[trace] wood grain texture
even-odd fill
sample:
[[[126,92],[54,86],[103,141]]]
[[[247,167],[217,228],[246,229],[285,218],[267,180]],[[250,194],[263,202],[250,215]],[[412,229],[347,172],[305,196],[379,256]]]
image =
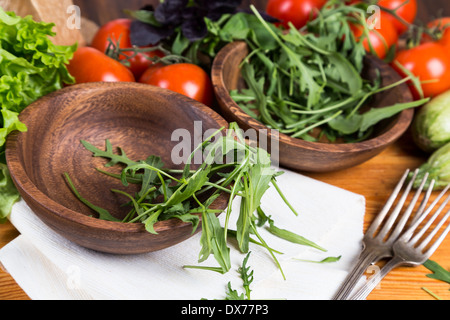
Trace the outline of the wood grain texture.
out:
[[[365,229],[370,224],[373,218],[383,205],[393,188],[396,182],[406,168],[415,168],[426,160],[426,156],[417,149],[407,134],[372,160],[355,167],[332,173],[303,173],[311,177],[361,195],[366,196],[366,206]],[[420,288],[426,287],[445,300],[450,300],[449,285],[426,277],[428,271],[423,267],[417,268],[402,268],[396,269],[383,280],[379,288],[375,289],[367,299],[372,300],[433,300],[433,298]],[[100,25],[112,19],[125,16],[121,9],[136,9],[148,3],[156,3],[158,0],[74,0],[75,4],[80,5],[83,15]],[[444,15],[450,15],[450,3],[446,0],[434,0],[430,1],[418,0],[418,20],[428,21],[440,12]],[[29,298],[11,277],[8,273],[0,270],[0,300],[28,300]],[[450,236],[444,242],[431,258],[438,262],[446,269],[450,269]],[[0,226],[0,248],[4,246],[17,236],[19,232],[8,222]],[[255,3],[258,8],[263,8],[268,0],[244,0],[244,6],[250,3]]]
[[[166,168],[181,169],[185,164],[172,163],[172,149],[181,142],[186,145],[185,160],[201,140],[207,130],[217,130],[228,125],[222,118],[209,108],[182,95],[157,87],[134,83],[88,83],[65,88],[38,100],[21,113],[20,118],[27,126],[27,133],[13,133],[8,139],[6,157],[12,178],[24,199],[38,216],[55,231],[78,244],[98,251],[120,254],[136,254],[160,250],[183,241],[192,236],[192,224],[176,219],[158,222],[154,225],[157,235],[147,232],[142,224],[104,221],[91,216],[96,214],[77,199],[65,182],[64,174],[68,173],[80,194],[92,203],[105,209],[118,219],[123,219],[130,208],[120,206],[130,200],[109,190],[114,189],[125,190],[133,194],[132,190],[124,189],[121,181],[99,173],[95,168],[100,168],[119,174],[122,168],[105,169],[104,165],[110,160],[95,158],[79,141],[84,140],[104,150],[107,138],[115,148],[121,147],[130,159],[144,160],[151,155],[160,156]],[[224,192],[209,208],[222,210],[227,206],[228,194]],[[171,139],[175,130],[185,130],[181,141]],[[194,128],[194,121],[201,121],[201,129]],[[134,192],[140,191],[135,184]]]
[[[263,124],[246,113],[239,106],[230,96],[229,91],[241,88],[242,84],[242,78],[239,66],[249,52],[245,42],[235,42],[227,45],[218,54],[213,64],[211,77],[221,113],[230,122],[237,122],[243,130],[253,129],[262,141],[267,141],[269,153],[278,152],[280,165],[291,169],[315,172],[327,172],[345,169],[365,162],[381,152],[404,134],[413,119],[414,110],[410,109],[404,111],[388,120],[382,122],[375,127],[373,136],[364,141],[356,143],[333,143],[311,142],[291,137],[282,133],[275,133]],[[400,103],[407,103],[413,100],[411,93],[405,83],[388,91],[375,95],[371,101],[367,103],[366,108],[378,108],[391,106]],[[400,76],[387,64],[376,58],[368,57],[365,61],[365,66],[361,75],[367,80],[373,79],[377,76],[376,71],[380,73],[382,79],[380,87],[384,87],[401,80]],[[272,146],[271,142],[276,139],[278,146]]]

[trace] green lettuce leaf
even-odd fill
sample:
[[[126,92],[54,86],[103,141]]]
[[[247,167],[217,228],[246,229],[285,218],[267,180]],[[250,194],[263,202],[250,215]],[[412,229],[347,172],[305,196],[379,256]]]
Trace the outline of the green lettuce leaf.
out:
[[[78,45],[66,46],[54,45],[51,39],[55,34],[52,30],[54,24],[33,21],[31,15],[24,18],[17,17],[13,12],[5,12],[0,8],[0,101],[2,108],[19,113],[32,102],[49,93],[62,88],[64,83],[74,83],[73,77],[69,74],[66,65],[72,57]]]
[[[0,163],[0,223],[5,222],[7,218],[11,211],[13,205],[20,199],[20,195],[15,187],[9,174],[9,170],[5,164]]]
[[[12,206],[19,196],[9,176],[5,155],[5,145],[7,136],[15,130],[23,132],[27,130],[26,125],[19,120],[19,114],[30,104],[45,95],[62,88],[66,84],[74,84],[74,79],[69,73],[66,66],[69,62],[77,48],[77,44],[70,46],[63,46],[55,45],[51,39],[55,34],[52,30],[55,25],[52,23],[36,22],[29,16],[22,18],[11,12],[5,12],[0,6],[0,150],[0,221],[5,219],[10,212]]]

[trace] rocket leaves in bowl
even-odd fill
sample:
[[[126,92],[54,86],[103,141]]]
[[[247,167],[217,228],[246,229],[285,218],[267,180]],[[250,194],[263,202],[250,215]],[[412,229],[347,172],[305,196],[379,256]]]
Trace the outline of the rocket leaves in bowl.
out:
[[[366,53],[363,43],[357,40],[352,32],[351,23],[358,23],[366,27],[365,12],[357,7],[348,6],[338,1],[330,1],[320,12],[318,17],[308,23],[304,29],[297,30],[292,24],[289,30],[275,28],[266,22],[262,16],[252,7],[254,16],[258,18],[260,27],[268,40],[263,43],[270,43],[270,50],[248,37],[244,39],[251,51],[240,65],[241,73],[246,85],[244,89],[231,91],[232,98],[240,105],[243,110],[269,127],[292,137],[310,141],[319,141],[322,136],[332,142],[341,139],[347,142],[356,142],[366,140],[371,134],[376,124],[385,119],[390,118],[404,110],[422,105],[429,100],[423,99],[416,101],[399,103],[389,106],[364,110],[368,101],[374,96],[411,80],[412,75],[389,85],[381,86],[380,74],[376,79],[365,79],[362,75]],[[315,129],[319,129],[321,134],[317,135]]]
[[[107,139],[105,151],[83,140],[83,146],[95,156],[110,160],[105,167],[120,165],[124,166],[119,175],[101,169],[97,169],[102,173],[120,180],[125,188],[130,184],[138,184],[139,192],[131,192],[116,189],[110,190],[125,197],[124,204],[129,206],[129,213],[121,220],[115,218],[113,214],[92,203],[78,192],[69,175],[65,175],[66,180],[73,193],[86,205],[96,212],[100,219],[126,223],[143,223],[148,232],[157,234],[155,226],[160,220],[179,219],[192,225],[194,233],[201,222],[202,231],[199,262],[203,262],[212,254],[220,267],[184,266],[188,268],[200,268],[225,273],[231,268],[230,255],[227,239],[232,237],[237,239],[239,250],[244,253],[249,252],[249,243],[255,243],[266,248],[278,264],[275,253],[279,253],[267,245],[257,229],[267,224],[269,231],[274,229],[274,221],[261,210],[261,200],[271,184],[294,214],[299,215],[285,197],[275,179],[282,173],[271,166],[270,156],[264,149],[248,146],[236,123],[232,123],[224,136],[219,130],[204,141],[192,152],[183,169],[168,169],[158,156],[150,156],[144,161],[134,161],[128,158],[121,147],[118,155],[111,144]],[[209,207],[223,192],[229,195],[228,205],[224,212],[225,216],[223,227],[218,217],[222,210],[214,210]],[[236,197],[241,197],[241,202],[235,230],[228,229],[233,202]],[[298,236],[296,243],[324,250],[313,242]],[[203,156],[203,161],[197,169],[193,167],[192,161],[199,150]],[[275,234],[287,241],[292,241],[293,233],[285,231]]]

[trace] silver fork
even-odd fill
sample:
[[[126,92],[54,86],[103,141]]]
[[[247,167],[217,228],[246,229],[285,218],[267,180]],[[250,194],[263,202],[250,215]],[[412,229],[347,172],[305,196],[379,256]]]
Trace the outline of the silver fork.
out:
[[[412,213],[426,182],[428,175],[425,175],[410,204],[393,230],[391,230],[401,211],[417,177],[418,170],[415,171],[413,176],[410,180],[397,204],[391,213],[388,218],[387,216],[404,186],[410,173],[409,168],[401,178],[390,197],[365,234],[363,240],[363,249],[355,265],[332,300],[345,300],[349,298],[358,282],[364,274],[368,267],[384,258],[389,258],[393,256],[392,246],[404,229],[405,225]],[[431,181],[427,192],[416,214],[416,217],[422,214],[430,196],[435,182]],[[375,234],[386,219],[387,220],[381,229],[379,233]]]
[[[450,188],[450,186],[442,191],[438,197],[422,215],[415,218],[410,228],[402,234],[394,244],[393,249],[394,255],[386,264],[377,275],[371,278],[363,287],[358,290],[351,300],[364,300],[369,294],[391,270],[401,265],[412,266],[416,266],[421,265],[426,262],[439,246],[450,231],[450,222],[437,239],[427,248],[430,243],[450,217],[450,211],[449,209],[439,222],[423,240],[421,240],[425,233],[429,230],[432,224],[442,212],[450,200],[450,194],[443,202],[422,228],[416,233],[419,226],[430,213],[440,200]]]

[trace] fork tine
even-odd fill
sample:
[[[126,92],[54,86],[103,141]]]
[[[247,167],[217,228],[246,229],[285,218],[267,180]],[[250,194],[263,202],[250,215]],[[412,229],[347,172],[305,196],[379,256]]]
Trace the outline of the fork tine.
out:
[[[440,200],[447,192],[450,188],[450,184],[439,194],[433,202],[426,210],[426,211],[419,216],[417,218],[408,230],[401,236],[405,241],[409,241],[418,227],[423,221],[430,213]],[[416,236],[411,240],[414,243],[419,239],[444,208],[450,199],[449,195],[445,201],[444,201],[436,212],[432,217]]]
[[[404,230],[404,228],[412,213],[419,198],[428,179],[429,174],[427,172],[423,179],[412,200],[396,226],[390,236],[390,240],[391,239],[395,240]],[[432,180],[426,194],[423,199],[418,211],[417,215],[421,215],[427,203],[432,191],[434,184],[433,180]],[[408,192],[411,188],[415,181],[416,175],[417,177],[418,170],[416,170],[415,174],[408,187]],[[386,234],[391,227],[395,220],[393,218],[391,223],[390,221],[386,225],[390,228],[385,230]],[[383,233],[383,238],[385,235]]]
[[[387,221],[379,233],[379,236],[382,240],[391,229],[394,223],[397,219],[405,203],[407,198],[410,193],[419,171],[420,170],[416,169],[413,176],[404,191],[403,194],[398,203],[389,217]],[[419,197],[424,184],[425,184],[425,178],[422,182],[420,189],[416,192],[414,197],[404,214],[401,220],[401,224],[398,225],[395,232],[390,237],[396,238],[398,233],[403,229],[402,223],[406,224],[407,219],[411,213]]]
[[[426,208],[426,206],[434,189],[434,186],[436,181],[433,178],[430,182],[430,184],[426,193],[422,201],[420,206],[412,220],[411,224],[415,223],[415,222],[424,212]]]
[[[446,214],[436,226],[433,230],[422,242],[418,247],[421,250],[423,250],[437,233],[446,221],[450,215],[450,211],[449,210]]]
[[[368,229],[366,233],[368,235],[373,236],[376,231],[381,223],[385,218],[392,206],[395,200],[399,194],[411,170],[407,169],[395,188],[385,205],[378,215],[376,217]]]
[[[440,205],[438,209],[432,217],[428,220],[426,224],[411,241],[413,241],[413,243],[416,243],[424,234],[429,228],[431,225],[436,219],[440,214],[450,200],[450,195],[449,195],[444,202]]]
[[[449,224],[440,236],[430,248],[429,248],[426,253],[428,259],[429,258],[439,246],[443,241],[446,237],[447,235],[450,231],[450,222]],[[449,211],[446,216],[446,220],[448,219],[450,211]],[[438,228],[434,229],[437,230],[437,229]]]

